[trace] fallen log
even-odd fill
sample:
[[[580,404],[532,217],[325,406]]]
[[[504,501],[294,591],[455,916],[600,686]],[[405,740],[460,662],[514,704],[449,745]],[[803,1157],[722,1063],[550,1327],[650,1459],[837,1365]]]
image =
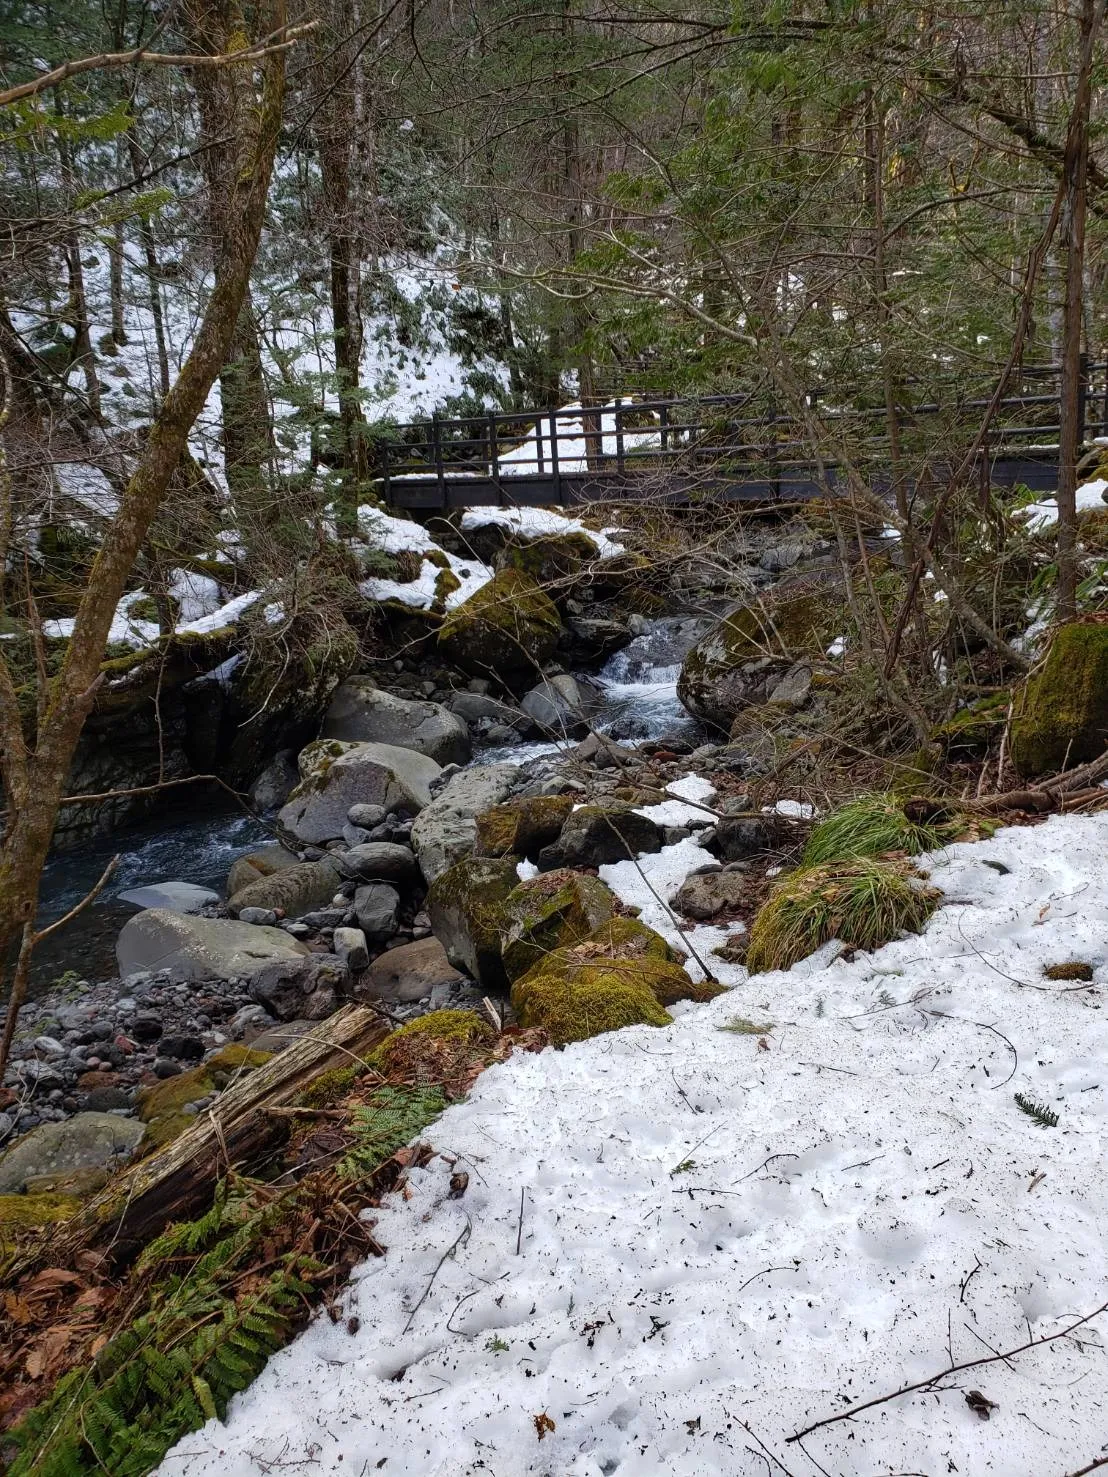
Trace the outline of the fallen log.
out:
[[[207,1207],[217,1179],[229,1171],[254,1166],[287,1137],[293,1116],[272,1110],[294,1106],[293,1100],[320,1075],[335,1068],[360,1065],[389,1032],[389,1025],[370,1007],[346,1005],[264,1065],[234,1081],[188,1129],[162,1149],[128,1167],[69,1220],[58,1225],[10,1271],[16,1278],[39,1266],[71,1267],[90,1254],[113,1265],[124,1263],[172,1221],[188,1220]]]
[[[1033,787],[982,797],[962,803],[960,808],[967,813],[989,815],[1018,810],[1033,813],[1048,813],[1059,810],[1072,810],[1108,799],[1108,791],[1100,788],[1100,782],[1108,777],[1108,749],[1100,757],[1072,770],[1048,778]]]

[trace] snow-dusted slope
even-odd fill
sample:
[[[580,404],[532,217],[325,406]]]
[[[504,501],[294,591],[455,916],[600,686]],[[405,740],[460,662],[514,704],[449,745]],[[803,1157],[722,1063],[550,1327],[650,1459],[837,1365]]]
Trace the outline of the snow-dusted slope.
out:
[[[163,1464],[169,1477],[233,1477],[277,1471],[455,1477],[472,1473],[705,1477],[710,1474],[870,1477],[891,1473],[1059,1477],[1102,1454],[1106,1435],[1106,1318],[1007,1362],[994,1361],[789,1442],[803,1426],[961,1363],[1057,1334],[1108,1299],[1108,1179],[1104,1172],[1108,1077],[1108,816],[1055,819],[936,855],[928,865],[947,898],[926,932],[849,963],[816,961],[750,980],[733,967],[734,992],[708,1006],[685,1006],[670,1029],[635,1029],[494,1067],[428,1134],[444,1157],[409,1175],[410,1198],[393,1197],[376,1231],[389,1254],[360,1266],[338,1322],[321,1316],[233,1405],[228,1422],[188,1436]],[[1076,958],[1096,966],[1092,987],[1046,981],[1042,965]],[[1015,1090],[1056,1107],[1060,1126],[1043,1129],[1016,1107]],[[471,1175],[464,1200],[447,1198],[455,1167]],[[720,1030],[737,1015],[765,1026],[760,1035]],[[982,1420],[965,1398],[973,1390],[996,1404]]]

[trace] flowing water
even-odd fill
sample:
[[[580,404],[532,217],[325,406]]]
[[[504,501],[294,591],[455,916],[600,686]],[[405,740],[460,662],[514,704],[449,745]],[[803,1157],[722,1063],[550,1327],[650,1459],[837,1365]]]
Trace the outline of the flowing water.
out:
[[[135,887],[170,879],[190,881],[221,891],[234,857],[273,838],[264,826],[244,813],[195,809],[159,813],[158,818],[93,839],[52,859],[43,872],[39,926],[63,916],[91,891],[114,854],[121,859],[104,893],[69,924],[45,941],[34,955],[33,988],[42,990],[67,969],[92,979],[108,978],[114,971],[114,943],[119,930],[135,909],[117,900],[120,893]],[[601,692],[600,709],[592,723],[596,729],[632,743],[661,738],[688,739],[697,735],[697,725],[677,700],[676,685],[683,657],[710,621],[686,616],[652,621],[590,679]],[[476,750],[473,762],[526,762],[556,752],[563,744],[537,743]]]

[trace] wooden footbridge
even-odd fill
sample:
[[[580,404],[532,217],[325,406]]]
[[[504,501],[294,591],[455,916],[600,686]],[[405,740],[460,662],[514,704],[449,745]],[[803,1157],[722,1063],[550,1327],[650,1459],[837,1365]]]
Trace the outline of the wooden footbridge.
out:
[[[839,466],[815,463],[795,421],[780,415],[767,396],[721,396],[687,399],[625,395],[587,409],[577,405],[455,419],[435,418],[398,427],[389,438],[375,443],[385,500],[399,508],[430,510],[484,506],[526,506],[648,500],[680,505],[704,501],[778,503],[833,496],[843,483]],[[1058,366],[1025,367],[1019,374],[1020,393],[1001,401],[974,474],[985,488],[1022,486],[1047,492],[1057,485],[1060,399]],[[971,440],[989,403],[989,397],[957,399],[897,407],[897,433],[909,461],[919,465],[918,446],[933,446],[949,458]],[[807,397],[808,408],[833,445],[836,434],[861,452],[869,487],[878,493],[892,488],[895,465],[885,407],[827,408],[814,393]],[[1108,434],[1108,364],[1084,364],[1080,411],[1086,445]],[[933,476],[942,477],[942,465],[932,465]]]

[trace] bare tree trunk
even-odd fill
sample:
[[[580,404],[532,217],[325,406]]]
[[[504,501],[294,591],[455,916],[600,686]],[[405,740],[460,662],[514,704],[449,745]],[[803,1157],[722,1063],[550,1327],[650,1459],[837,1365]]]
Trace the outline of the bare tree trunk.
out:
[[[7,824],[0,847],[0,970],[16,937],[22,935],[24,956],[33,942],[40,879],[77,742],[99,685],[101,662],[114,613],[145,536],[186,449],[188,436],[227,355],[258,245],[281,120],[285,81],[285,51],[273,50],[262,64],[263,87],[258,97],[252,76],[246,79],[251,104],[234,137],[234,180],[229,202],[231,207],[217,250],[214,288],[188,358],[153,422],[139,461],[125,488],[90,573],[60,670],[41,694],[41,714],[33,740],[27,738],[13,674],[4,653],[0,650],[0,768],[7,804]],[[0,1077],[8,1059],[26,977],[22,969],[13,982],[0,1049]],[[268,34],[284,23],[284,0],[275,0],[268,15],[257,17],[261,33]]]
[[[149,220],[144,218],[139,221],[138,232],[144,258],[148,287],[149,305],[153,322],[158,366],[158,381],[162,400],[168,394],[170,386],[170,373],[159,281],[159,271],[155,238]],[[133,129],[128,129],[126,136],[131,168],[136,180],[143,174],[143,158]]]
[[[1089,148],[1088,138],[1094,44],[1104,9],[1103,0],[1082,0],[1079,25],[1080,56],[1076,87],[1063,164],[1064,197],[1060,233],[1065,252],[1061,374],[1061,419],[1057,499],[1058,515],[1056,555],[1058,569],[1056,612],[1059,620],[1072,620],[1076,616],[1077,516],[1076,503],[1077,469],[1084,435],[1081,350],[1083,319],[1085,242]]]

